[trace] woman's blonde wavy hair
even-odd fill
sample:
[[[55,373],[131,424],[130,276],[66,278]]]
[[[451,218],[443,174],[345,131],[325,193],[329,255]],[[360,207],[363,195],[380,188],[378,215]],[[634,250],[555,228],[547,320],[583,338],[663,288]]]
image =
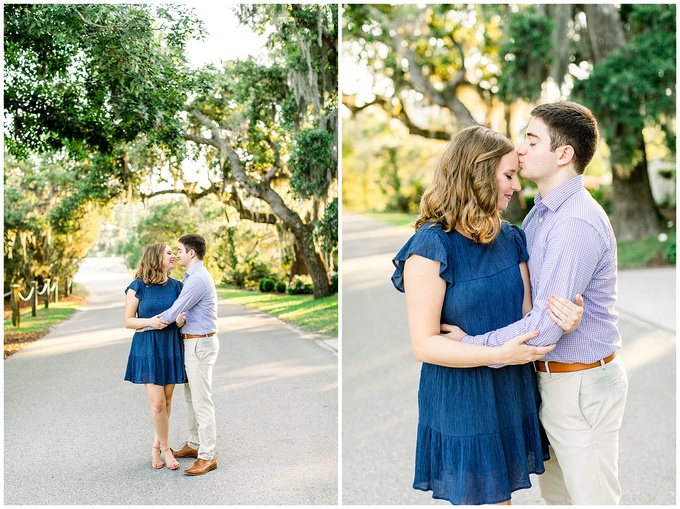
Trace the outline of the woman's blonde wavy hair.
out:
[[[163,260],[164,254],[168,246],[166,244],[156,243],[146,247],[135,273],[134,279],[141,278],[147,286],[155,284],[164,284],[168,279],[168,274],[164,271]]]
[[[514,145],[504,136],[484,126],[472,126],[463,129],[454,135],[437,162],[432,182],[425,191],[420,201],[419,216],[416,222],[416,230],[428,223],[440,224],[445,232],[450,232],[458,225],[470,235],[474,241],[483,244],[491,244],[500,232],[501,216],[497,206],[499,189],[497,179],[497,170],[502,157],[515,149]]]

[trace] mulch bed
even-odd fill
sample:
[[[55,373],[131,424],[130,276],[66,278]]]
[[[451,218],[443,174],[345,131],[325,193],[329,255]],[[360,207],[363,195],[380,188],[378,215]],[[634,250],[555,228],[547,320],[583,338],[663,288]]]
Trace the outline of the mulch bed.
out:
[[[4,330],[4,359],[19,351],[36,340],[44,336],[50,332],[50,329],[40,332],[20,332]],[[59,302],[83,302],[86,300],[81,296],[72,294],[67,297],[60,297]],[[4,320],[12,318],[11,302],[5,300],[4,305]],[[32,303],[21,301],[20,306],[21,310],[30,309]],[[40,301],[38,306],[44,306],[44,302]]]

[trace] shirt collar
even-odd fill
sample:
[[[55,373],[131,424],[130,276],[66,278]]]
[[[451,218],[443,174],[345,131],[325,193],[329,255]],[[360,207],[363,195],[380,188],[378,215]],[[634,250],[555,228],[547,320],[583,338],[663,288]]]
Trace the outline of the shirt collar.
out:
[[[583,174],[579,174],[553,189],[544,200],[540,195],[540,193],[536,195],[534,201],[535,205],[542,205],[554,212],[571,196],[584,188],[584,178]]]
[[[188,269],[185,271],[185,275],[191,275],[204,266],[203,262],[199,261],[194,264]]]

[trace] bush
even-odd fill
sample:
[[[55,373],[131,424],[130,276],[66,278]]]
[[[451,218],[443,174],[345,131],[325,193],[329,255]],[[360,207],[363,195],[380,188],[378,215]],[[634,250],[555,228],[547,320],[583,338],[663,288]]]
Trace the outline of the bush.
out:
[[[301,294],[313,294],[313,289],[311,277],[308,275],[295,275],[293,279],[288,286],[288,293],[292,295]]]
[[[664,253],[664,258],[666,262],[674,264],[676,263],[676,241],[674,240],[669,244]]]
[[[287,288],[286,282],[280,281],[275,283],[275,291],[278,293],[285,293]]]
[[[264,278],[259,281],[259,290],[262,292],[269,293],[274,291],[275,284],[274,280],[268,278]]]
[[[331,290],[334,294],[338,292],[338,274],[336,273],[331,275]]]

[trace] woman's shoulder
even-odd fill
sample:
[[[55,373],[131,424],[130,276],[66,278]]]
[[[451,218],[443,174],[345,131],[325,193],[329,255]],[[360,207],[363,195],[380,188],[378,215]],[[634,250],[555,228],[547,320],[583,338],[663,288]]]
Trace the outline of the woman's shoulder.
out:
[[[516,238],[525,239],[525,233],[521,227],[507,221],[503,220],[501,224],[501,233],[502,233],[510,238]]]
[[[516,248],[520,261],[525,261],[528,257],[526,238],[525,233],[522,228],[506,221],[503,221],[501,227],[501,233],[498,240],[507,244],[508,248],[514,250]]]
[[[137,278],[131,282],[125,290],[125,293],[127,293],[128,289],[132,289],[137,294],[138,294],[144,290],[145,286],[146,286],[141,278]]]

